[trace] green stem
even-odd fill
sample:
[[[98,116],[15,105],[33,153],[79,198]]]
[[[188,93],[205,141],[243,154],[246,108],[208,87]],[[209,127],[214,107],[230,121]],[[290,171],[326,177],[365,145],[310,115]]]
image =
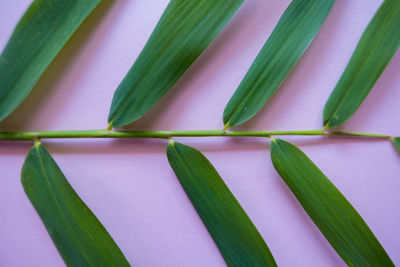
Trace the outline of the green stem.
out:
[[[237,131],[215,130],[198,130],[176,131],[111,131],[107,129],[103,129],[99,130],[84,130],[62,131],[42,131],[20,132],[0,132],[0,140],[16,140],[14,141],[24,140],[33,141],[37,139],[71,138],[156,138],[167,139],[173,137],[209,137],[213,136],[248,137],[264,137],[292,135],[342,136],[351,136],[369,138],[378,138],[389,139],[392,137],[388,135],[363,133],[345,132],[338,131],[334,132],[327,132],[323,130],[312,130],[290,131]]]
[[[330,132],[329,135],[344,136],[348,136],[365,137],[380,138],[391,139],[392,137],[388,135],[379,134],[361,133],[353,132],[337,131],[333,131],[335,132]]]

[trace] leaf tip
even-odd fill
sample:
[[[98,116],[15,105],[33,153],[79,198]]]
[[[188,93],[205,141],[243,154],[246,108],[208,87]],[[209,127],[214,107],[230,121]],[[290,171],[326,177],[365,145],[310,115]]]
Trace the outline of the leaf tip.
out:
[[[224,112],[223,116],[224,130],[229,129],[227,128],[231,127],[231,121],[232,119],[230,115],[226,114],[226,106]]]
[[[36,148],[40,146],[41,144],[41,140],[38,138],[37,137],[34,141],[34,147]]]
[[[112,121],[110,122],[109,123],[107,127],[107,131],[111,131],[113,127],[112,123],[113,125],[113,121]]]
[[[278,141],[281,139],[278,138],[270,137],[271,145],[278,145]]]
[[[175,142],[175,141],[170,138],[168,139],[169,143],[170,146],[174,146]]]
[[[331,120],[327,119],[324,119],[323,122],[323,129],[325,130],[329,128],[329,121]]]

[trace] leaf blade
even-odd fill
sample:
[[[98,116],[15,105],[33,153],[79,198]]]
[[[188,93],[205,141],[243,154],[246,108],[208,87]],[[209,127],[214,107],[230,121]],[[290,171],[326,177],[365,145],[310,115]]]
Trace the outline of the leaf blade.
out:
[[[35,0],[30,6],[21,19],[15,29],[0,57],[0,121],[4,119],[14,111],[18,106],[29,94],[41,76],[64,45],[83,21],[102,0],[73,0],[69,1],[61,0],[51,1],[39,0]]]
[[[256,114],[272,96],[278,89],[305,52],[320,29],[334,3],[334,0],[293,0],[286,10],[269,38],[257,56],[255,60],[232,97],[229,101],[224,110],[223,117],[223,121],[226,128],[238,125],[248,120]]]
[[[282,178],[294,194],[308,214],[332,246],[342,258],[349,266],[395,266],[377,239],[362,218],[354,208],[335,186],[307,156],[299,149],[295,146],[285,141],[278,139],[271,140],[271,157],[273,165]]]
[[[80,198],[70,185],[56,163],[46,149],[42,145],[38,144],[31,149],[26,158],[22,169],[21,180],[26,194],[39,215],[64,261],[69,266],[130,266],[121,251],[107,231],[101,223]]]
[[[325,105],[323,113],[323,123],[326,128],[329,128],[342,125],[353,115],[372,89],[375,84],[393,57],[400,45],[400,8],[400,1],[385,0],[380,7],[367,27],[360,40],[347,66],[340,79]]]
[[[400,137],[393,137],[395,138],[391,138],[393,139],[391,140],[396,149],[400,152]]]
[[[215,0],[171,0],[152,34],[139,56],[115,92],[111,106],[108,121],[114,127],[124,126],[140,118],[151,109],[176,82],[223,28],[243,2],[245,0],[229,0],[225,1]]]
[[[186,193],[220,251],[228,266],[276,266],[274,259],[265,242],[247,215],[224,182],[215,169],[205,156],[195,149],[176,142],[168,144],[167,152],[168,160]]]

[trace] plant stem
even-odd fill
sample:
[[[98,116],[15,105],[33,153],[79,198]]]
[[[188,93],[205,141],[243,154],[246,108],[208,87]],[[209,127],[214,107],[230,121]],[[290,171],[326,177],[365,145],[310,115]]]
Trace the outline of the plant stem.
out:
[[[334,136],[348,136],[365,137],[380,138],[391,139],[392,137],[388,135],[379,134],[361,133],[354,132],[338,131],[333,131],[335,132],[330,132],[329,135]]]
[[[336,131],[334,132],[327,132],[323,130],[311,130],[289,131],[236,131],[214,130],[197,130],[175,131],[112,131],[105,129],[99,130],[89,130],[45,131],[15,132],[0,132],[0,140],[10,140],[21,141],[25,140],[32,141],[38,139],[74,138],[156,138],[167,139],[173,137],[209,137],[213,136],[218,137],[226,136],[235,137],[264,137],[292,135],[306,135],[329,136],[348,136],[368,138],[375,138],[390,139],[392,136],[379,134],[361,133]]]

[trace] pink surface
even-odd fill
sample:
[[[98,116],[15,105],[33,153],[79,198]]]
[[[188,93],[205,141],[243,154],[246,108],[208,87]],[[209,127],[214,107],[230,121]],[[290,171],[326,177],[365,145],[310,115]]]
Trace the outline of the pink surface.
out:
[[[76,191],[110,232],[130,262],[138,266],[225,266],[224,262],[169,166],[165,154],[166,140],[52,140],[44,142]],[[0,130],[59,130],[104,128],[113,93],[141,50],[167,4],[167,0],[120,0],[106,1],[94,12],[69,42],[39,82],[34,91],[13,115],[0,124]],[[263,138],[176,138],[202,151],[214,165],[251,218],[268,244],[279,266],[345,266],[342,261],[312,222],[270,164],[268,141]],[[129,128],[150,130],[211,129],[222,129],[222,113],[224,107],[288,4],[290,0],[247,0],[229,24],[175,86],[154,109]],[[345,67],[363,31],[382,0],[337,0],[319,35],[280,90],[260,113],[239,129],[281,130],[320,129],[322,125],[322,112],[323,106]],[[291,137],[286,139],[299,146],[325,173],[357,209],[380,241],[396,265],[400,265],[400,215],[398,206],[400,202],[400,158],[389,142],[347,138]],[[63,262],[39,218],[24,193],[20,181],[20,170],[31,142],[4,142],[0,143],[0,266],[63,266]],[[397,54],[371,93],[358,111],[343,129],[347,130],[400,135],[399,111],[400,91],[400,53]],[[0,50],[4,47],[15,25],[29,4],[30,0],[4,1],[0,2]]]

